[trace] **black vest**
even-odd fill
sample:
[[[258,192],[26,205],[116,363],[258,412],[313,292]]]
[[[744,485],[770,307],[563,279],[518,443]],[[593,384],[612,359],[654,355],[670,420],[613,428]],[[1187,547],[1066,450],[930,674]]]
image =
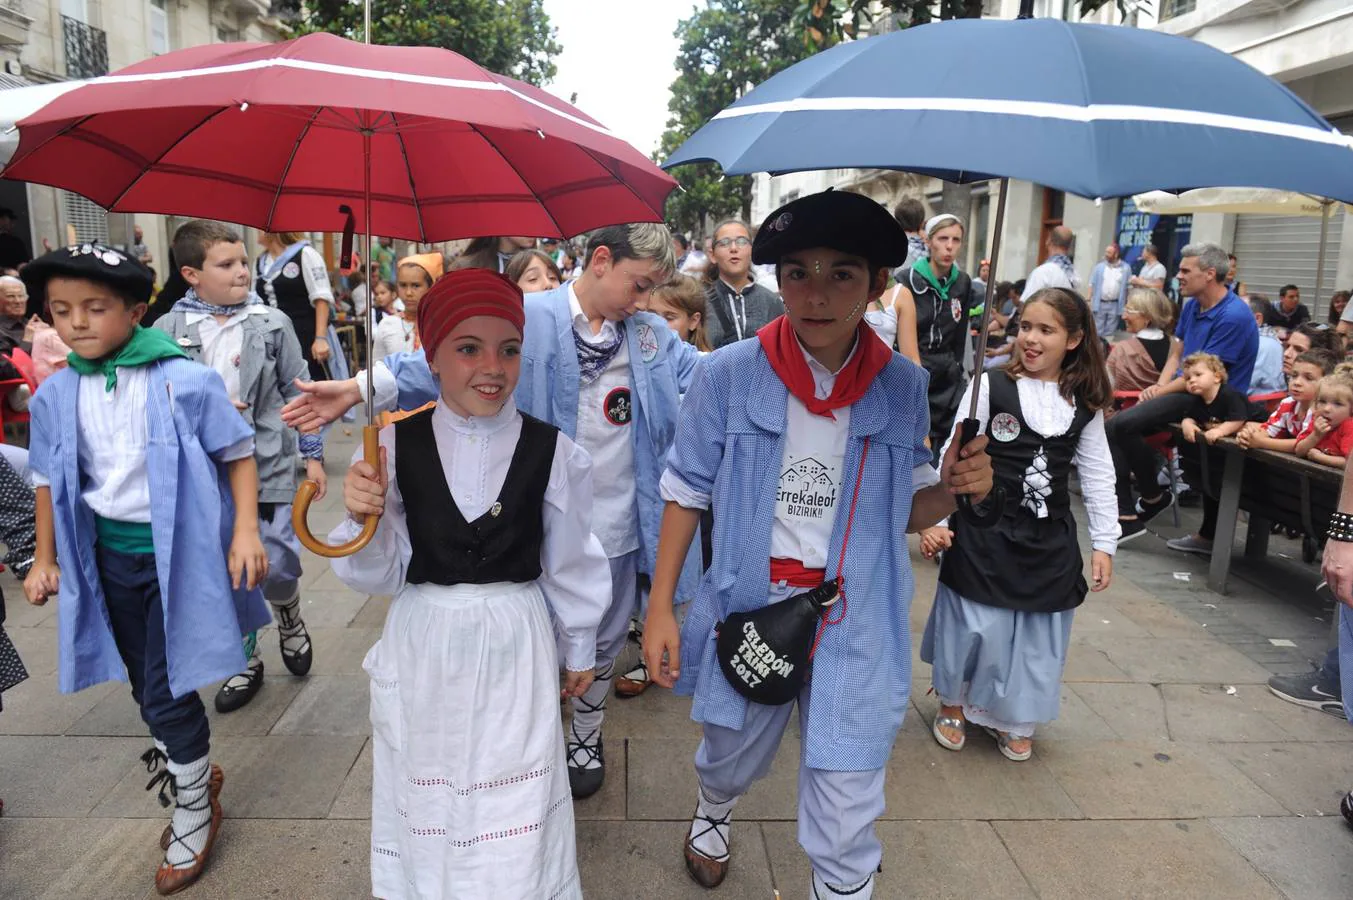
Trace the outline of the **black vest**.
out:
[[[967,274],[960,271],[950,291],[950,299],[946,301],[931,284],[912,268],[905,268],[898,281],[912,293],[916,310],[918,349],[923,356],[941,355],[960,361],[966,353],[967,344],[971,280]],[[954,317],[955,301],[957,302],[958,318]]]
[[[270,288],[263,276],[266,265],[262,256],[259,260],[255,291],[268,304],[274,306],[287,315],[292,322],[304,356],[307,360],[311,359],[311,348],[316,336],[315,323],[315,313],[306,285],[302,266],[304,249],[293,256],[272,281]],[[296,265],[296,273],[293,277],[286,274],[287,266]]]
[[[1071,425],[1064,435],[1045,438],[1033,430],[1023,417],[1016,383],[1003,368],[988,373],[989,411],[986,433],[989,437],[987,452],[992,461],[995,482],[1005,488],[1007,498],[1006,515],[1031,514],[1022,506],[1025,495],[1024,476],[1041,449],[1046,455],[1047,468],[1051,481],[1051,494],[1042,501],[1047,505],[1049,518],[1065,518],[1071,510],[1067,484],[1071,465],[1083,429],[1095,413],[1083,404],[1078,404]],[[1012,429],[1008,426],[1012,417],[1019,431],[1013,439],[1006,440]]]
[[[445,478],[432,426],[433,410],[426,410],[396,422],[396,477],[405,506],[412,551],[406,580],[411,583],[455,584],[530,583],[541,576],[541,550],[544,537],[542,502],[550,477],[558,429],[522,413],[522,428],[501,493],[489,511],[473,522],[467,522],[455,502]]]

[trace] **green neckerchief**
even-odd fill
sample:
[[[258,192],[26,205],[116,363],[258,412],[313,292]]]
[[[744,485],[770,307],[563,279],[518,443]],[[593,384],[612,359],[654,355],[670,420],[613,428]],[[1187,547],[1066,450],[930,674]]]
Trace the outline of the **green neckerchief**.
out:
[[[186,352],[176,344],[168,334],[160,330],[136,326],[130,339],[116,352],[98,360],[85,359],[72,351],[68,356],[69,366],[81,375],[105,374],[106,380],[106,391],[113,391],[117,382],[116,368],[140,367],[162,359],[177,357],[187,358]]]
[[[944,283],[939,281],[932,270],[929,259],[924,257],[917,260],[913,266],[914,270],[920,273],[923,278],[937,291],[944,300],[950,300],[949,293],[956,281],[960,271],[956,265],[952,266]]]

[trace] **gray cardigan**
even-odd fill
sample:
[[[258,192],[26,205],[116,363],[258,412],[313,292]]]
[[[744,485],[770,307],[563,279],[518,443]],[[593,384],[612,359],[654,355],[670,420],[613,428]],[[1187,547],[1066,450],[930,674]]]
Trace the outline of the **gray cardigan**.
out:
[[[703,319],[710,348],[716,349],[740,340],[733,316],[732,307],[736,309],[740,320],[745,306],[745,325],[742,330],[742,339],[755,336],[756,331],[784,313],[783,304],[778,294],[754,282],[742,292],[740,301],[733,289],[720,279],[706,288],[706,311]],[[730,297],[733,305],[730,309]]]
[[[239,412],[255,432],[255,457],[258,469],[259,501],[263,503],[291,503],[296,489],[296,466],[298,443],[296,432],[282,423],[281,408],[300,393],[293,383],[297,377],[309,381],[309,370],[291,322],[285,313],[265,305],[253,304],[245,314],[240,364],[240,397],[249,407]],[[172,310],[156,320],[153,326],[169,334],[193,361],[202,362],[203,351],[199,321],[188,324],[189,313]]]

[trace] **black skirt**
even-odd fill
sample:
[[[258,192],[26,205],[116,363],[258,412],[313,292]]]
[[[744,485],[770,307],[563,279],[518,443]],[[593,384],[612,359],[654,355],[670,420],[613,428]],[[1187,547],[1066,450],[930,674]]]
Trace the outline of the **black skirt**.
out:
[[[953,547],[945,552],[939,579],[968,600],[990,606],[1029,612],[1052,612],[1073,609],[1083,602],[1088,591],[1074,517],[1036,518],[1021,508],[1007,513],[990,529],[973,528],[955,516]],[[1009,498],[1008,503],[1018,502],[1018,498]]]
[[[28,673],[20,660],[16,649],[2,626],[0,626],[0,696],[5,691],[19,684],[28,678]],[[0,698],[0,709],[3,709],[3,702]]]

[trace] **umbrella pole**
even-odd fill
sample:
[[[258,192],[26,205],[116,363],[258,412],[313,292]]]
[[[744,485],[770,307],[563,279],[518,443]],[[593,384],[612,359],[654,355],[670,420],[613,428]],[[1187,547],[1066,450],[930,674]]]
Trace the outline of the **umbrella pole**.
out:
[[[967,416],[961,423],[960,444],[966,444],[977,437],[979,424],[977,417],[980,393],[980,384],[985,362],[986,337],[994,302],[996,279],[1008,191],[1008,178],[1001,178],[994,225],[994,231],[983,309],[978,330],[978,338],[973,349],[974,360],[973,375],[974,382]],[[1002,517],[1005,500],[1005,491],[997,485],[990,494],[988,508],[980,512],[975,510],[968,495],[960,495],[957,499],[958,512],[968,524],[977,527],[991,527]]]
[[[1317,266],[1315,295],[1312,307],[1318,315],[1319,305],[1323,292],[1323,274],[1326,256],[1329,217],[1332,205],[1332,201],[1328,199],[1321,199],[1321,226]]]
[[[363,460],[380,472],[379,428],[375,423],[372,401],[374,396],[372,369],[374,318],[374,289],[371,284],[372,267],[371,150],[372,129],[366,124],[362,129],[364,164],[364,204],[365,254],[363,261],[367,268],[368,298],[364,314],[366,330],[365,334],[367,398],[366,407],[367,421],[363,428]],[[330,545],[315,537],[309,530],[307,520],[309,508],[319,486],[314,482],[306,479],[299,488],[293,506],[292,516],[293,528],[300,543],[316,555],[327,558],[340,558],[356,553],[368,544],[376,532],[380,516],[373,514],[365,516],[361,532],[351,540],[341,545]]]

